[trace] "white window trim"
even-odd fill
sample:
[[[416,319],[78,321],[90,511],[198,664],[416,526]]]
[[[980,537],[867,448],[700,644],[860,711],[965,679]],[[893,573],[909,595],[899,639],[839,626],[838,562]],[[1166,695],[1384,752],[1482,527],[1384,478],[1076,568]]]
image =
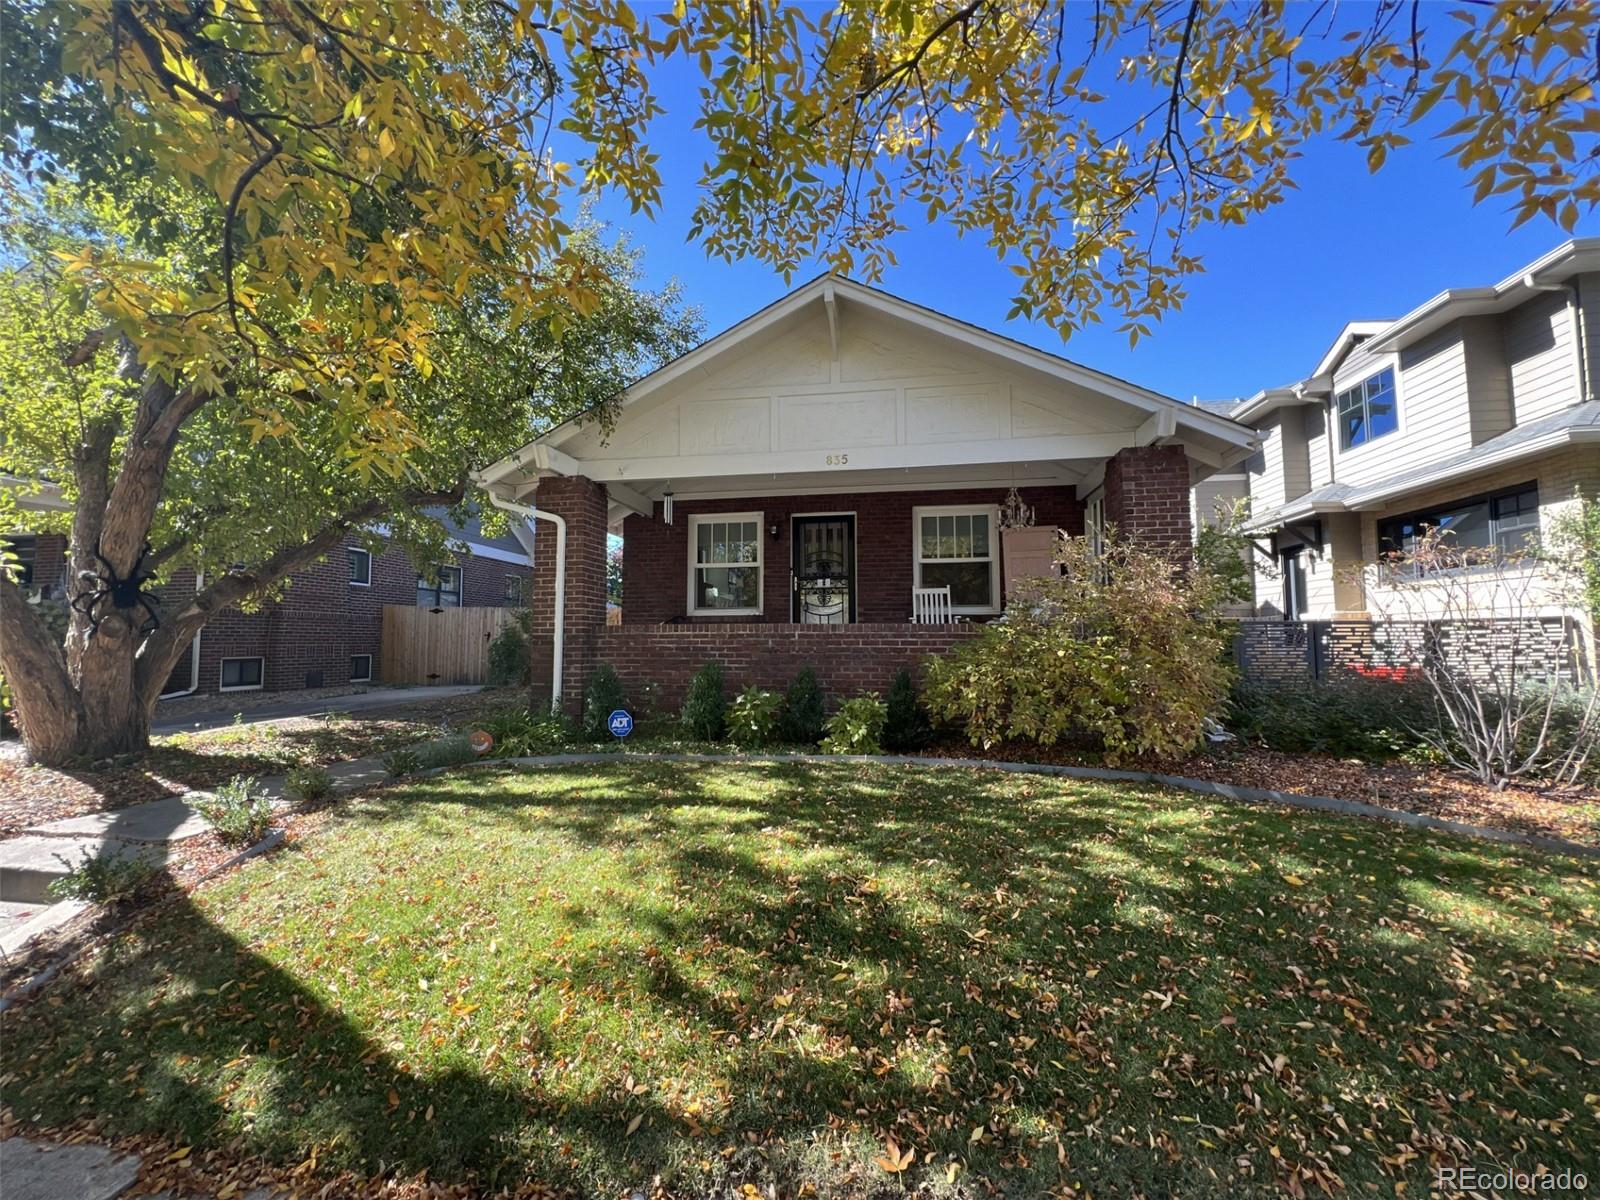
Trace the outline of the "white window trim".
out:
[[[527,577],[518,573],[505,573],[506,587],[502,595],[503,602],[518,604],[526,604],[528,591]]]
[[[975,562],[990,562],[990,604],[986,606],[953,605],[951,611],[958,615],[996,615],[1001,612],[1000,593],[1000,578],[1001,572],[998,519],[999,505],[943,505],[913,507],[911,524],[913,575],[914,586],[923,587],[921,569],[924,562],[946,563]],[[987,515],[989,522],[989,541],[990,555],[986,558],[946,558],[923,560],[921,553],[921,524],[923,516],[960,515],[979,515]]]
[[[366,582],[362,582],[355,579],[348,581],[351,587],[371,588],[373,557],[370,551],[360,547],[347,547],[347,556],[352,553],[359,554],[365,557],[367,563]]]
[[[367,671],[365,675],[361,677],[351,676],[349,682],[353,683],[366,682],[371,682],[373,679],[374,656],[369,653],[351,655],[352,660],[363,658],[367,660]]]
[[[219,692],[227,692],[260,690],[264,687],[265,669],[264,656],[231,656],[219,660]],[[228,662],[253,661],[261,663],[261,682],[253,684],[235,685],[223,685],[221,681],[224,668]]]
[[[1381,360],[1375,359],[1363,370],[1334,383],[1325,406],[1329,441],[1335,455],[1335,462],[1360,456],[1376,445],[1393,447],[1404,437],[1407,431],[1406,410],[1399,353],[1389,353]],[[1368,440],[1356,446],[1348,447],[1343,446],[1338,406],[1338,395],[1364,383],[1385,370],[1392,370],[1394,378],[1394,400],[1396,419],[1396,427],[1393,433]]]
[[[686,596],[687,613],[692,616],[755,616],[764,614],[765,539],[766,533],[762,512],[707,513],[688,516],[688,532]],[[755,566],[758,586],[756,607],[751,608],[696,608],[696,571],[702,566],[712,568],[731,566]],[[740,564],[700,564],[697,559],[697,529],[700,524],[752,522],[757,526],[757,558],[754,563]]]

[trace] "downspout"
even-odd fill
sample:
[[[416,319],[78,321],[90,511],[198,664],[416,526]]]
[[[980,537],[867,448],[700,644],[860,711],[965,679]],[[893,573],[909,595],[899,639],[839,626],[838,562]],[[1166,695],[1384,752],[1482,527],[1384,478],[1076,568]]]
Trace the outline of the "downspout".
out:
[[[189,688],[184,690],[158,695],[158,700],[179,698],[195,694],[198,690],[200,682],[201,631],[197,630],[191,645],[191,667]],[[196,572],[195,595],[199,594],[203,586],[203,572]]]
[[[545,520],[554,524],[556,532],[554,594],[554,621],[551,710],[557,715],[561,712],[564,641],[566,522],[560,515],[504,499],[485,486],[485,493],[493,506],[528,520]],[[482,485],[482,480],[475,475],[474,479]]]

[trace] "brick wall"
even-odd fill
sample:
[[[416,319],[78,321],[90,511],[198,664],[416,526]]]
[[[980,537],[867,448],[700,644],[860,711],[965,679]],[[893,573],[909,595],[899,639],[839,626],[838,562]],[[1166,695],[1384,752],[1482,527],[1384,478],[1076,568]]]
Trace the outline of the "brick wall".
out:
[[[1105,516],[1122,537],[1158,545],[1168,545],[1186,555],[1191,545],[1191,480],[1186,454],[1182,446],[1142,447],[1121,450],[1108,461],[1105,476]]]
[[[351,584],[347,556],[343,549],[291,576],[283,597],[252,613],[231,608],[215,615],[202,631],[199,692],[218,692],[223,658],[264,657],[263,690],[288,690],[316,686],[346,686],[350,681],[350,658],[370,653],[375,678],[379,667],[383,606],[416,604],[416,570],[402,550],[388,549],[372,558],[369,587]],[[463,605],[493,607],[506,605],[506,575],[516,575],[525,580],[532,574],[528,566],[458,553],[453,560],[462,570]],[[182,603],[194,594],[194,574],[182,570],[160,591],[168,606]],[[187,652],[172,674],[165,691],[186,690],[192,671]]]
[[[657,684],[663,710],[680,707],[690,676],[712,658],[722,664],[728,698],[750,684],[781,692],[804,666],[812,666],[830,704],[864,691],[885,693],[896,672],[905,666],[920,674],[922,660],[978,636],[981,624],[918,626],[899,622],[845,625],[779,625],[771,623],[725,623],[606,627],[598,633],[594,659],[616,668],[630,704],[638,705],[643,684]],[[569,712],[581,707],[581,688],[573,685],[567,693]]]
[[[759,617],[695,617],[695,622],[791,622],[791,515],[852,512],[856,518],[857,556],[857,620],[865,623],[909,620],[913,574],[913,508],[927,505],[1000,504],[1007,489],[968,489],[964,490],[814,495],[676,502],[673,526],[661,522],[659,503],[652,518],[631,514],[623,527],[623,627],[684,618],[688,608],[689,516],[709,513],[760,511],[763,542],[763,614]],[[1035,507],[1038,524],[1057,526],[1076,536],[1083,533],[1083,507],[1070,487],[1018,489],[1024,500]],[[766,531],[775,523],[780,531],[776,539]],[[1186,482],[1182,498],[1186,519],[1188,499]],[[542,506],[548,481],[539,491]]]
[[[543,479],[538,490],[538,508],[562,517],[567,525],[565,592],[565,637],[563,649],[563,690],[569,700],[580,695],[594,661],[595,640],[606,621],[605,567],[608,501],[605,487],[582,477]],[[530,675],[533,696],[548,699],[550,694],[554,631],[555,529],[549,521],[534,521],[536,548],[531,587]]]

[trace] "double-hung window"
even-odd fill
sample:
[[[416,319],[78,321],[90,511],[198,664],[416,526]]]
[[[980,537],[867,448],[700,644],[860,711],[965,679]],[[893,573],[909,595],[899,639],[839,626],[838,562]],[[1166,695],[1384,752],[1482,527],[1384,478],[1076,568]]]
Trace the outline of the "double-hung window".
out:
[[[689,519],[689,610],[693,615],[756,615],[762,613],[762,513],[692,515]]]
[[[999,572],[995,506],[941,506],[914,508],[913,513],[916,586],[927,588],[950,586],[952,611],[959,614],[992,614],[1000,611]]]
[[[420,573],[417,578],[417,606],[427,608],[461,607],[462,602],[462,571],[458,566],[442,566],[436,567],[436,577],[431,581]]]
[[[1395,373],[1393,368],[1387,368],[1336,394],[1335,403],[1341,449],[1348,450],[1398,430],[1398,423],[1395,389]]]

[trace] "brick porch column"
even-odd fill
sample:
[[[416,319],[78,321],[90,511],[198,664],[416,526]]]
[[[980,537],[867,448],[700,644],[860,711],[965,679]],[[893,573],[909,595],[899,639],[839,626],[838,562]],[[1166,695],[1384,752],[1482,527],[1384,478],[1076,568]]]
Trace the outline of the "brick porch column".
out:
[[[594,663],[597,636],[605,621],[605,567],[608,499],[605,487],[581,476],[542,479],[534,501],[539,509],[561,516],[566,522],[565,634],[563,672],[563,706],[569,713],[581,711],[582,695]],[[535,703],[547,705],[551,696],[554,611],[556,529],[550,521],[533,520],[535,545],[530,602],[532,635],[530,643],[532,696]]]
[[[1104,483],[1106,521],[1114,524],[1120,537],[1171,548],[1187,556],[1191,545],[1190,500],[1190,475],[1184,448],[1175,446],[1125,448],[1114,455],[1107,464]]]

